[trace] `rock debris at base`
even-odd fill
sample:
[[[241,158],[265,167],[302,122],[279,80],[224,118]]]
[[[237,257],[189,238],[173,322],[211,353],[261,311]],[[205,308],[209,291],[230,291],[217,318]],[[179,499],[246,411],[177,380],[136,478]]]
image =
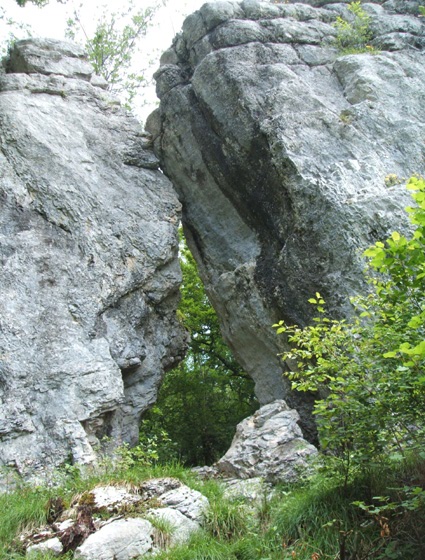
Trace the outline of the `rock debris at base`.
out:
[[[38,530],[29,535],[22,535],[21,539],[26,547],[27,558],[36,558],[39,553],[50,553],[58,557],[68,550],[75,550],[74,558],[81,560],[128,560],[150,554],[154,554],[162,549],[187,542],[192,534],[200,529],[203,517],[208,507],[208,499],[199,492],[191,489],[174,478],[151,479],[139,486],[133,485],[122,486],[118,485],[97,487],[79,497],[70,510],[64,511],[59,520],[46,527]],[[87,508],[94,528],[81,542],[74,540],[70,545],[69,534],[78,534],[78,512]],[[161,528],[161,522],[167,526],[167,530]]]
[[[237,479],[261,479],[267,482],[294,482],[311,471],[311,461],[317,454],[317,449],[303,438],[301,429],[298,424],[299,418],[297,411],[289,408],[285,401],[279,400],[262,407],[250,417],[245,419],[237,426],[236,433],[230,448],[222,458],[217,462],[216,467],[220,474]],[[246,486],[231,484],[229,488],[230,495],[232,486],[242,495],[246,491],[249,497],[251,483]],[[255,496],[255,484],[252,489]]]

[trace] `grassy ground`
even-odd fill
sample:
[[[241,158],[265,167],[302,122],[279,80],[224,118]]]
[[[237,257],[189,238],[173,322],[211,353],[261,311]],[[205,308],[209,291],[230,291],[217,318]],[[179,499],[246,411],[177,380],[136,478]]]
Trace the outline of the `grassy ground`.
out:
[[[23,486],[8,494],[0,495],[0,559],[17,560],[24,557],[15,538],[20,532],[44,524],[48,498],[61,496],[68,505],[73,496],[101,483],[126,481],[137,484],[151,477],[164,476],[175,476],[193,488],[200,490],[209,498],[211,506],[205,521],[205,528],[193,537],[189,544],[169,550],[154,557],[158,560],[283,560],[287,559],[308,560],[380,560],[389,559],[418,560],[425,559],[425,506],[422,492],[425,480],[425,462],[418,460],[354,480],[343,489],[337,480],[320,474],[295,486],[278,487],[272,499],[263,498],[255,505],[223,499],[223,486],[215,481],[200,482],[188,471],[177,465],[149,468],[136,466],[81,478],[76,471],[64,475],[62,485],[56,488],[32,488]],[[411,491],[401,490],[407,486],[416,489],[418,500],[412,500]],[[354,505],[353,501],[363,501],[367,506]],[[387,501],[372,498],[387,496]]]

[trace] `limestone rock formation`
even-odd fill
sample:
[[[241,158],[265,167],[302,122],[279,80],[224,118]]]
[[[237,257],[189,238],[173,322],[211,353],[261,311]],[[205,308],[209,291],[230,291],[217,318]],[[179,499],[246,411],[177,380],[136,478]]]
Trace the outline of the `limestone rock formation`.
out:
[[[74,557],[80,560],[130,560],[144,556],[153,550],[152,538],[154,529],[151,523],[147,520],[135,517],[133,518],[121,519],[113,521],[103,527],[98,531],[88,537],[81,547],[77,548]]]
[[[231,447],[216,465],[219,472],[225,475],[243,479],[252,479],[259,477],[269,482],[293,482],[309,468],[308,459],[317,455],[317,449],[303,439],[301,430],[298,424],[299,416],[296,410],[290,410],[285,401],[281,400],[263,406],[250,417],[239,423]]]
[[[74,558],[82,560],[129,560],[143,556],[153,556],[165,548],[187,542],[192,534],[200,529],[203,518],[209,505],[208,499],[198,491],[191,489],[174,478],[160,478],[147,480],[140,486],[121,485],[97,487],[90,491],[78,496],[72,508],[62,513],[59,519],[52,520],[50,525],[22,534],[20,540],[28,558],[37,557],[42,553],[58,556],[69,550],[75,550]],[[92,528],[87,534],[82,535],[82,520]]]
[[[370,16],[372,43],[380,53],[343,55],[335,49],[336,17],[352,18],[346,4],[319,0],[280,3],[245,0],[240,3],[221,1],[207,4],[186,19],[171,48],[163,54],[156,76],[160,108],[149,117],[147,127],[155,138],[155,148],[165,172],[177,189],[183,206],[183,221],[189,244],[197,260],[209,296],[220,317],[223,335],[242,365],[256,381],[256,393],[262,405],[282,397],[301,412],[308,435],[306,396],[291,394],[287,380],[282,380],[282,365],[277,354],[282,347],[270,325],[281,319],[303,325],[311,319],[314,311],[307,301],[318,290],[324,297],[333,316],[342,316],[350,312],[348,297],[363,287],[361,252],[370,244],[407,224],[404,208],[408,200],[402,179],[425,171],[425,113],[424,109],[425,67],[423,63],[424,21],[418,17],[419,1],[394,1],[362,3],[363,8]],[[394,175],[391,181],[384,181],[388,174]]]
[[[154,400],[164,371],[178,362],[183,352],[185,335],[175,316],[180,278],[177,231],[181,208],[170,183],[160,171],[146,134],[106,91],[78,46],[49,40],[18,41],[0,77],[0,288],[0,467],[10,467],[25,475],[43,466],[54,467],[68,460],[85,463],[94,460],[94,449],[105,435],[115,442],[137,442],[139,416]]]
[[[191,489],[172,478],[164,478],[162,479],[151,479],[141,485],[140,489],[141,493],[158,502],[162,508],[171,508],[179,512],[189,519],[197,523],[201,523],[208,504],[208,499],[199,492]]]

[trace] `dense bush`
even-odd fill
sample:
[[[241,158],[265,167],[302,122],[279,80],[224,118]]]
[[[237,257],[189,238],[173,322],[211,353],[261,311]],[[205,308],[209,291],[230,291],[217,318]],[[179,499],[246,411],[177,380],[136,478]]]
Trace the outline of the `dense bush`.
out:
[[[283,359],[295,360],[299,369],[289,374],[294,388],[302,391],[315,390],[319,395],[315,408],[321,445],[331,463],[347,476],[353,468],[367,469],[376,464],[384,464],[388,458],[401,459],[407,450],[417,449],[421,453],[424,445],[425,346],[425,180],[412,177],[408,185],[418,206],[407,208],[415,231],[408,238],[395,232],[384,242],[379,242],[365,252],[370,264],[367,273],[371,293],[353,299],[355,314],[349,321],[335,321],[326,316],[325,303],[319,293],[309,301],[317,307],[318,316],[314,324],[304,329],[279,323],[276,327],[278,333],[285,332],[293,346],[292,350],[283,355]]]
[[[338,16],[334,25],[336,30],[335,45],[342,54],[353,54],[365,52],[375,53],[374,48],[369,44],[372,38],[372,34],[370,26],[370,17],[363,9],[360,1],[348,3],[347,7],[351,16],[349,20],[342,17]]]

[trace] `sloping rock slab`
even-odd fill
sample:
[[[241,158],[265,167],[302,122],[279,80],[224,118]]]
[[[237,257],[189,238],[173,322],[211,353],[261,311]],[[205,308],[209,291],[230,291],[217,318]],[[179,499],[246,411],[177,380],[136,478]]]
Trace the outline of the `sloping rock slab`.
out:
[[[130,560],[146,554],[152,550],[153,546],[152,538],[153,532],[153,527],[151,523],[145,519],[137,518],[130,518],[115,521],[102,527],[99,531],[89,536],[81,546],[77,548],[74,554],[74,559],[87,560]]]
[[[69,42],[38,38],[33,38],[20,41],[11,47],[7,68],[10,72],[14,72],[29,74],[35,73],[49,75],[54,74],[69,77],[75,77],[89,81],[93,74],[93,68],[91,64],[87,59],[86,53],[81,47]]]
[[[294,482],[308,467],[308,459],[314,457],[317,453],[317,449],[303,438],[301,429],[298,424],[299,416],[295,410],[291,410],[282,399],[273,403],[263,406],[250,417],[238,424],[235,436],[229,450],[218,462],[216,466],[221,473],[243,479],[258,477],[270,482]]]
[[[178,190],[183,206],[183,222],[190,247],[196,259],[209,297],[219,316],[224,337],[242,366],[255,380],[257,397],[262,405],[283,398],[300,412],[306,435],[315,437],[308,411],[313,399],[292,391],[278,356],[285,339],[276,337],[271,325],[281,319],[301,325],[310,321],[316,309],[307,302],[318,290],[324,297],[331,313],[338,317],[350,314],[349,296],[364,289],[362,251],[377,240],[387,237],[393,230],[406,228],[408,221],[404,208],[410,202],[402,181],[414,173],[425,174],[424,54],[425,20],[418,16],[419,1],[366,2],[361,5],[370,14],[373,42],[380,54],[355,54],[342,56],[332,44],[336,31],[333,26],[337,17],[352,18],[346,3],[317,0],[272,3],[247,0],[240,2],[208,2],[186,19],[171,48],[164,53],[156,76],[160,107],[147,121],[164,171]],[[393,187],[384,180],[389,173],[398,177]]]

